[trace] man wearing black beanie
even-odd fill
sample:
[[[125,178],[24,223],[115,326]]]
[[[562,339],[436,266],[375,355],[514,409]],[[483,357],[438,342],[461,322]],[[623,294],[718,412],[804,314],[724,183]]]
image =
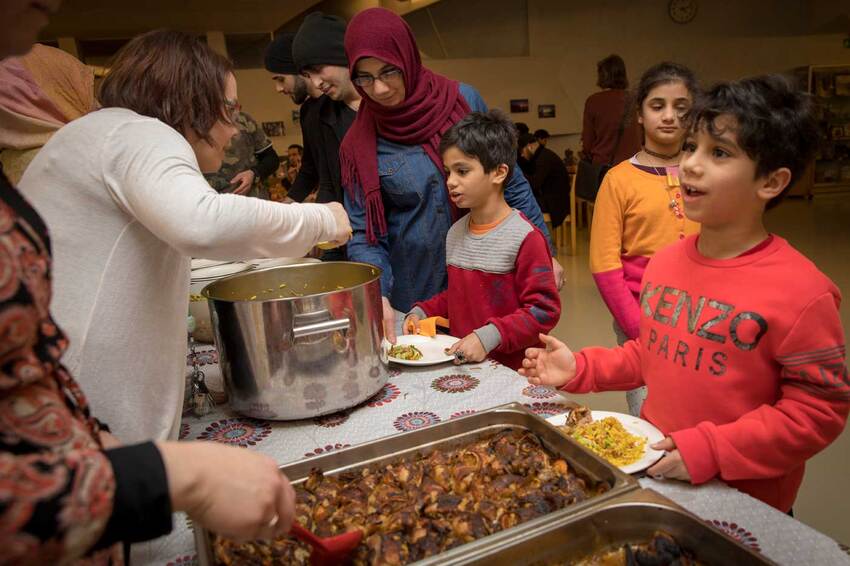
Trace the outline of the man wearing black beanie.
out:
[[[294,200],[300,202],[310,193],[318,182],[317,202],[343,202],[339,157],[339,150],[342,140],[355,118],[360,102],[360,97],[351,81],[344,46],[346,22],[335,16],[314,12],[307,16],[295,36],[292,45],[292,54],[297,68],[323,95],[315,103],[315,108],[302,124],[305,158],[300,171],[288,195]],[[344,247],[323,252],[322,260],[344,260],[346,257]],[[308,156],[314,156],[314,164],[307,165]]]
[[[300,75],[292,54],[292,44],[296,33],[287,32],[279,34],[266,48],[264,60],[266,70],[272,73],[272,78],[275,83],[275,88],[278,93],[289,96],[296,105],[302,105],[311,96],[318,98],[322,94],[317,90]]]
[[[292,49],[295,62],[299,70],[319,89],[333,100],[344,102],[355,110],[359,105],[360,97],[351,81],[344,46],[346,22],[341,18],[315,11],[306,17],[294,39]]]

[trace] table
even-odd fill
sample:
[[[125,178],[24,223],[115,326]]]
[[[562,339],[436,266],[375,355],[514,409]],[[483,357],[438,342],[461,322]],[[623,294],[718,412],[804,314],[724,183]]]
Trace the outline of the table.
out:
[[[495,362],[486,361],[481,364],[469,366],[442,365],[412,368],[392,367],[389,381],[377,395],[355,409],[319,418],[289,422],[271,422],[242,417],[222,405],[200,419],[192,414],[184,415],[179,438],[216,441],[260,451],[283,463],[315,456],[402,431],[411,430],[509,402],[520,402],[539,415],[548,416],[567,412],[561,394],[541,386],[531,386],[514,371]],[[639,483],[666,496],[708,522],[781,564],[850,564],[850,551],[825,535],[763,503],[716,480],[698,487],[673,480],[659,481],[644,477]],[[177,514],[174,521],[174,530],[169,536],[134,548],[133,562],[187,566],[197,563],[190,521],[185,515]],[[220,388],[221,375],[216,350],[211,346],[200,346],[188,360],[189,367],[196,360],[213,389]]]

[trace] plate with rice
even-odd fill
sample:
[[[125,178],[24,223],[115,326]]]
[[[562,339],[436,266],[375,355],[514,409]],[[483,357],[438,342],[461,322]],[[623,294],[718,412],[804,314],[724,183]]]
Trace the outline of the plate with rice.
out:
[[[664,455],[664,451],[654,450],[649,446],[664,439],[663,433],[647,421],[627,414],[604,411],[592,411],[582,408],[567,414],[550,417],[546,419],[563,433],[618,467],[624,472],[630,474],[642,471],[654,464]]]

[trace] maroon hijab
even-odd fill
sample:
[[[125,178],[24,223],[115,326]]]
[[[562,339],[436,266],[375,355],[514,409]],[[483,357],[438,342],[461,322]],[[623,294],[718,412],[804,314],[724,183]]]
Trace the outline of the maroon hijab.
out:
[[[351,198],[365,199],[367,231],[367,241],[371,244],[377,243],[377,235],[386,235],[387,231],[377,166],[377,136],[404,145],[422,145],[425,151],[442,173],[443,165],[438,149],[441,137],[450,127],[469,113],[470,109],[459,90],[459,83],[437,74],[422,66],[419,52],[412,31],[402,18],[390,11],[382,8],[371,8],[358,13],[349,23],[345,36],[345,48],[352,77],[358,60],[367,57],[375,57],[399,68],[403,73],[406,94],[403,103],[393,107],[385,107],[370,99],[361,87],[356,87],[362,98],[356,118],[341,144],[340,155],[342,183]]]

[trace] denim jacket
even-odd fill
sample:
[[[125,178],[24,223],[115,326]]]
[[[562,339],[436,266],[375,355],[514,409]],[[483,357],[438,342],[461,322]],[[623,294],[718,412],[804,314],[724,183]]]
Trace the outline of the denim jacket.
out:
[[[387,225],[387,236],[379,237],[375,245],[368,244],[366,237],[366,220],[364,203],[358,199],[351,199],[346,190],[344,203],[354,233],[348,245],[349,260],[372,264],[382,269],[381,283],[382,293],[396,310],[407,313],[414,302],[428,299],[447,288],[447,276],[445,249],[446,234],[453,223],[450,203],[443,174],[431,160],[420,145],[410,146],[397,144],[379,137],[377,141],[378,170]],[[511,207],[519,210],[548,237],[548,232],[540,209],[529,185],[519,168],[515,167],[512,175],[505,187],[505,199]],[[487,107],[479,93],[470,85],[460,84],[460,91],[473,111],[487,112]]]

